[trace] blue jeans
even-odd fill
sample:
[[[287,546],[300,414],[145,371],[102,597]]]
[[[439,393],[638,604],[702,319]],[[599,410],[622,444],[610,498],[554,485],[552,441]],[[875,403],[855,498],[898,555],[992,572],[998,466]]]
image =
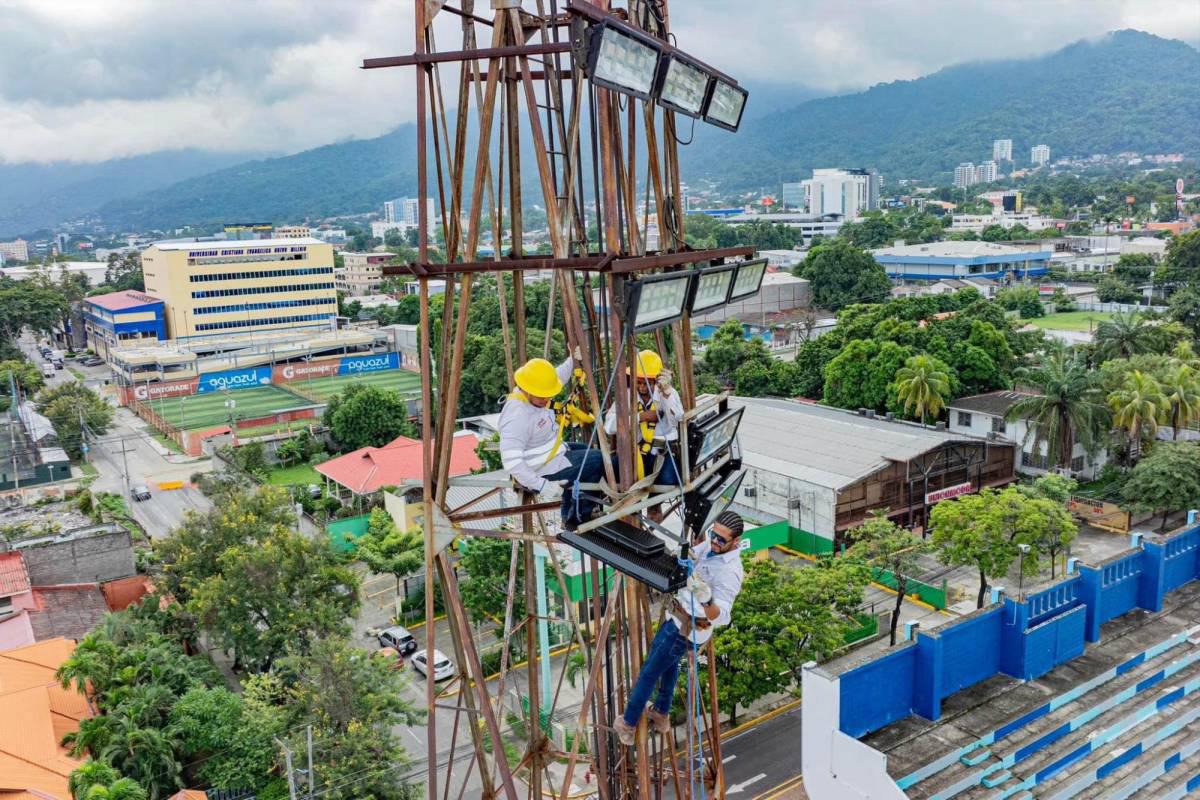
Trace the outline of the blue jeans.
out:
[[[578,504],[578,515],[575,514],[576,507],[572,493],[572,487],[576,479],[583,483],[596,483],[605,475],[603,455],[597,447],[589,449],[586,444],[575,442],[566,442],[564,456],[570,462],[570,466],[554,473],[543,475],[546,480],[556,482],[567,482],[562,495],[561,515],[564,522],[574,518],[578,523],[589,519],[597,506],[594,496],[581,492]]]
[[[661,453],[663,460],[662,468],[655,480],[655,485],[676,486],[680,484],[675,458],[668,452]],[[646,454],[642,457],[646,474],[652,472],[659,455],[655,454]]]
[[[657,687],[654,703],[655,710],[669,715],[680,670],[680,661],[690,647],[690,641],[681,635],[675,621],[668,619],[659,628],[652,643],[637,680],[633,688],[623,715],[624,720],[632,727],[637,725],[646,704]]]

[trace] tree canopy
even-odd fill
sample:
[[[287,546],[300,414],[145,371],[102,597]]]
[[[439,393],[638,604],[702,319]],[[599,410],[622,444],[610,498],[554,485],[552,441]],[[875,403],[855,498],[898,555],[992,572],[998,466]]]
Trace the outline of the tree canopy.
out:
[[[798,276],[810,281],[814,306],[836,311],[854,303],[882,302],[890,296],[891,284],[883,268],[869,253],[845,240],[839,238],[813,247],[795,271]]]

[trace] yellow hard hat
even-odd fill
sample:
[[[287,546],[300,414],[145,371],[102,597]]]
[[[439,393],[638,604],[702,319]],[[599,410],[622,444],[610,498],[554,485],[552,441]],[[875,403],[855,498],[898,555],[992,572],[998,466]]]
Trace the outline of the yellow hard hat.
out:
[[[517,386],[531,396],[542,398],[548,398],[556,396],[562,390],[563,385],[554,366],[544,358],[535,358],[528,361],[514,372],[514,378]]]
[[[662,370],[663,366],[662,358],[653,350],[646,349],[639,352],[636,357],[636,377],[653,379],[657,377]]]

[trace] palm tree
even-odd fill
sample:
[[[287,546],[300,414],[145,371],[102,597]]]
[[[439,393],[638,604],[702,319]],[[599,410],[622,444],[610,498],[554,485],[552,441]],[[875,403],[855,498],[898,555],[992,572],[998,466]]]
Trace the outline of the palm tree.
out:
[[[1154,377],[1139,370],[1133,370],[1126,378],[1121,387],[1109,395],[1108,402],[1114,413],[1114,423],[1126,433],[1129,445],[1128,458],[1132,458],[1135,443],[1139,443],[1144,434],[1152,435],[1157,431],[1159,419],[1167,409],[1167,402],[1160,385]]]
[[[78,730],[65,735],[62,741],[63,745],[68,747],[71,756],[78,757],[88,752],[94,756],[103,750],[112,738],[112,718],[106,715],[99,715],[81,720]]]
[[[148,790],[151,800],[162,800],[179,788],[182,767],[175,754],[177,749],[172,730],[141,727],[128,718],[117,716],[111,739],[99,754],[99,758],[114,765],[121,774],[128,776]]]
[[[64,689],[74,684],[80,692],[88,698],[89,706],[92,706],[92,697],[108,690],[115,680],[120,651],[115,642],[96,632],[92,632],[85,636],[78,644],[70,657],[60,665],[55,675]]]
[[[1098,363],[1117,358],[1129,358],[1134,355],[1148,352],[1152,349],[1151,330],[1144,316],[1136,311],[1125,314],[1119,313],[1113,314],[1111,319],[1100,323],[1097,329],[1095,338],[1097,359]]]
[[[148,800],[148,795],[145,789],[129,778],[120,778],[107,785],[94,785],[89,788],[86,794],[82,795],[80,800]]]
[[[107,763],[89,758],[72,772],[69,777],[68,787],[72,797],[76,800],[82,800],[87,796],[87,792],[94,786],[107,786],[120,778],[119,773]]]
[[[1169,371],[1161,385],[1168,405],[1165,419],[1172,427],[1172,439],[1177,440],[1180,429],[1185,428],[1194,421],[1200,419],[1200,380],[1193,368],[1187,365],[1180,365]]]
[[[571,654],[568,658],[566,666],[566,673],[565,677],[572,688],[576,688],[576,683],[579,676],[584,673],[586,665],[584,654],[577,651]]]
[[[904,367],[897,371],[895,383],[898,397],[904,404],[905,414],[912,410],[924,425],[927,415],[939,416],[945,405],[945,399],[950,395],[950,385],[947,373],[939,369],[934,359],[927,355],[919,355],[907,359]]]
[[[1006,414],[1007,421],[1025,420],[1028,428],[1023,446],[1032,441],[1036,453],[1045,449],[1048,463],[1065,468],[1070,467],[1075,444],[1081,444],[1088,453],[1095,452],[1108,429],[1110,417],[1093,373],[1084,360],[1065,351],[1050,353],[1035,367],[1018,369],[1016,383],[1034,389],[1036,393],[1017,401]]]

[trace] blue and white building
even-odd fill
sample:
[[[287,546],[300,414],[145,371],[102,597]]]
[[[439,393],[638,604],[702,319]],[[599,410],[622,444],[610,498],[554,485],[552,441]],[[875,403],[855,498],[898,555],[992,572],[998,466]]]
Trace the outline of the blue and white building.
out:
[[[166,338],[166,331],[163,300],[142,292],[128,290],[84,298],[82,311],[87,345],[104,358],[118,342],[127,342],[131,340],[145,340],[158,341]]]
[[[931,281],[946,279],[983,278],[1003,281],[1047,274],[1052,254],[1048,251],[1028,250],[1013,246],[979,241],[947,241],[924,244],[900,245],[873,251],[873,255],[891,279]]]

